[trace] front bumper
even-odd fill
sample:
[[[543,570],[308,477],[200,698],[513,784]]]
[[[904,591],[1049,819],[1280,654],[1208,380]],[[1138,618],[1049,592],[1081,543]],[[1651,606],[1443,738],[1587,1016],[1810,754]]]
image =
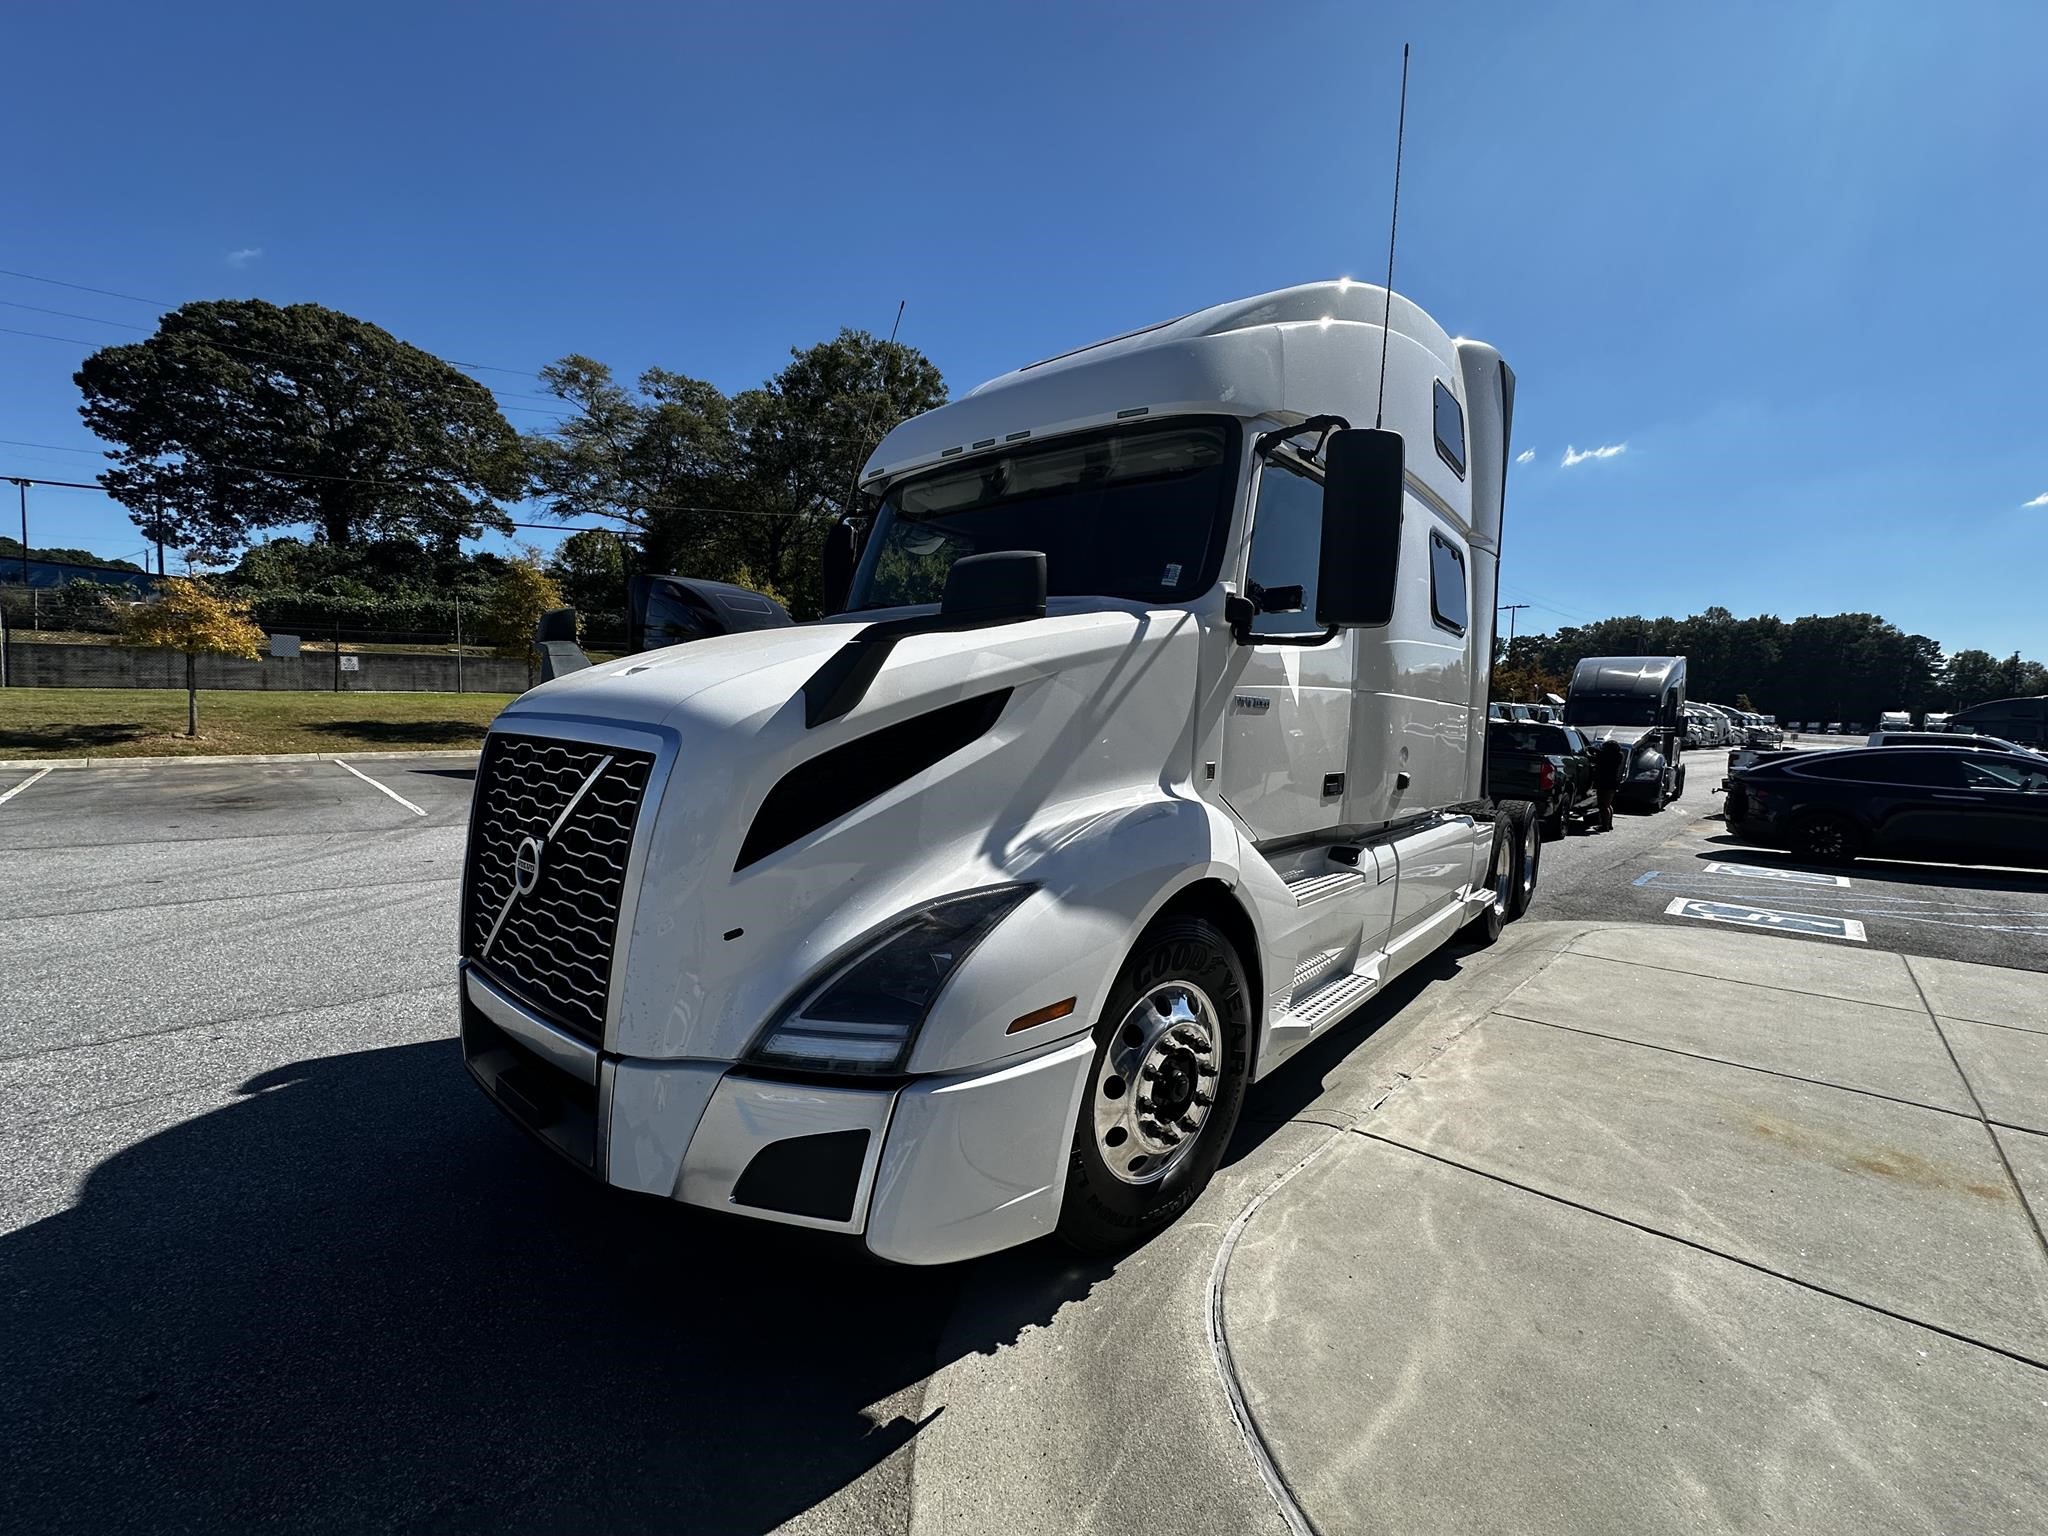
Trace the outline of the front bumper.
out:
[[[535,1016],[471,969],[461,978],[464,1058],[479,1085],[533,1135],[597,1177],[618,1187],[753,1218],[859,1236],[882,1259],[914,1264],[951,1262],[1017,1245],[1050,1232],[1057,1221],[1077,1113],[1095,1047],[1086,1033],[982,1070],[880,1085],[760,1076],[726,1063],[639,1060],[600,1053]]]

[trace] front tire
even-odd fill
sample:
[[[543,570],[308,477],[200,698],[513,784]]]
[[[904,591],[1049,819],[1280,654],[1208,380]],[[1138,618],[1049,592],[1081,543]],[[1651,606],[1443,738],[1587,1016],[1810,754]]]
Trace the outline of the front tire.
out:
[[[1207,920],[1187,917],[1164,919],[1145,932],[1111,988],[1095,1032],[1096,1052],[1076,1129],[1058,1230],[1065,1242],[1087,1253],[1108,1254],[1128,1249],[1166,1227],[1199,1196],[1219,1166],[1241,1110],[1249,1076],[1252,1001],[1240,958],[1231,942]]]

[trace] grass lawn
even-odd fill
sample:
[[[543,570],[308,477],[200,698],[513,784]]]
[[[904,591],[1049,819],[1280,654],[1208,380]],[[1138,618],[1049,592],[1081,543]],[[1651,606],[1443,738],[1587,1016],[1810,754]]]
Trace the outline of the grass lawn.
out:
[[[179,689],[59,689],[10,687],[0,691],[0,758],[149,756],[470,748],[480,745],[489,723],[514,695],[493,693],[438,693],[200,690],[198,737],[185,737],[187,694]]]

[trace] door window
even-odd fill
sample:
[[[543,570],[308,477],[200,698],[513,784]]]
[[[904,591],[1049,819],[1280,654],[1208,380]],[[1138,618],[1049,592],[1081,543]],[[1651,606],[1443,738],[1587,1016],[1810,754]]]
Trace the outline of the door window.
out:
[[[1807,775],[1821,778],[1925,788],[1952,788],[1961,786],[1960,754],[1906,751],[1882,748],[1838,761],[1816,763],[1804,770]]]
[[[1261,474],[1247,572],[1248,582],[1267,589],[1298,585],[1303,589],[1303,607],[1298,613],[1258,613],[1251,625],[1252,635],[1298,635],[1314,631],[1322,512],[1322,486],[1279,460],[1267,461]]]
[[[1961,763],[1964,781],[1968,787],[1986,789],[2032,790],[2048,783],[2048,769],[2033,771],[2019,763],[2004,759],[1968,757]]]

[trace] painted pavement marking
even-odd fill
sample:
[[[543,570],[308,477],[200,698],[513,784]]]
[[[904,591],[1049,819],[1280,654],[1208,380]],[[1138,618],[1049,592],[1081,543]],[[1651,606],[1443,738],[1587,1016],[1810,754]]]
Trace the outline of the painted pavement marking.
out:
[[[1843,917],[1756,908],[1720,902],[1680,897],[1672,900],[1664,910],[1667,915],[1745,926],[1779,932],[1868,942],[1863,922]]]

